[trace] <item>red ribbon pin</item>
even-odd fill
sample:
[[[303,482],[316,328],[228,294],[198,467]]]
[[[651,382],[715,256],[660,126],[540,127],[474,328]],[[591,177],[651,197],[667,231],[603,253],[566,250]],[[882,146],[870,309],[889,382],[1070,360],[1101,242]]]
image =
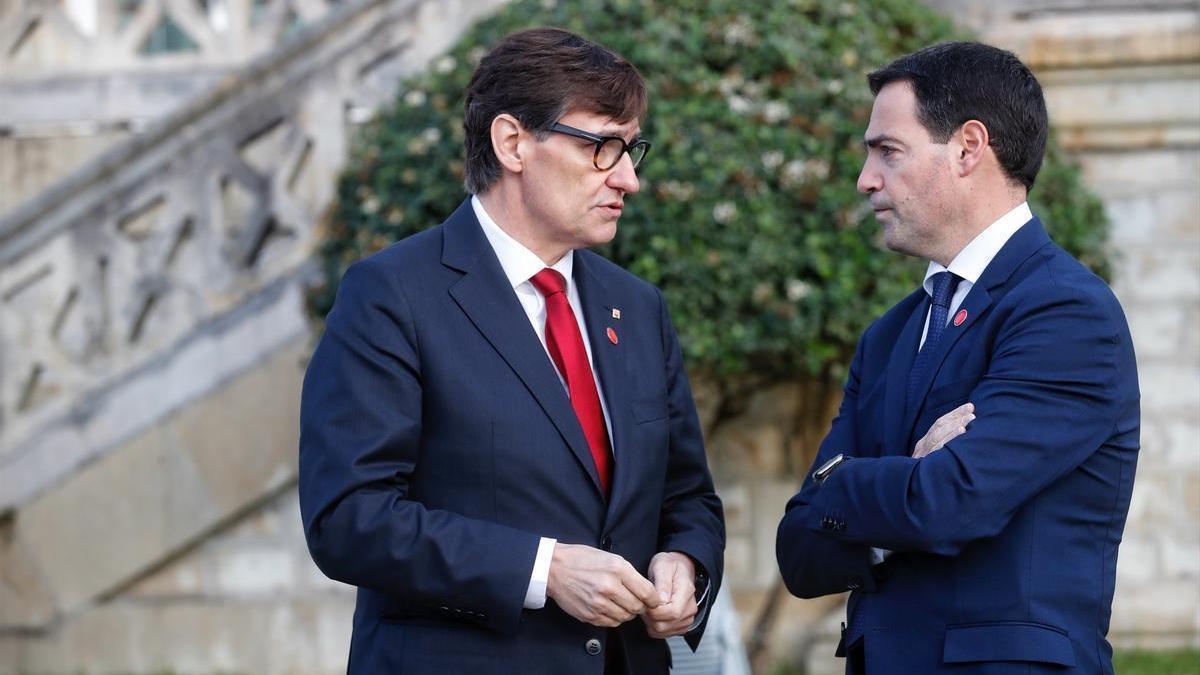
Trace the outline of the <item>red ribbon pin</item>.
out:
[[[607,336],[610,342],[615,345],[619,343],[618,337],[615,331],[612,327],[607,327],[606,332]]]
[[[956,327],[960,326],[964,323],[968,316],[968,312],[964,309],[960,309],[955,316],[953,322]]]

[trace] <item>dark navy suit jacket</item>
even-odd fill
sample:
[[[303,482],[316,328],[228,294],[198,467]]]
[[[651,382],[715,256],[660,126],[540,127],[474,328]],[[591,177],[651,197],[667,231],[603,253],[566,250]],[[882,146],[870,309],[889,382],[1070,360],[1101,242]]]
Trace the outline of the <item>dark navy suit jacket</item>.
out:
[[[861,336],[839,412],[813,466],[841,453],[856,457],[837,467],[819,487],[809,478],[788,506],[777,536],[778,562],[790,591],[805,598],[852,590],[849,610],[862,612],[867,673],[905,674],[1112,673],[1108,630],[1118,548],[1130,500],[1139,441],[1139,396],[1134,354],[1123,312],[1108,287],[1050,240],[1036,217],[1014,233],[964,299],[965,321],[949,323],[914,400],[906,401],[906,386],[928,307],[927,295],[920,289],[888,311]],[[978,415],[966,433],[922,460],[909,457],[916,442],[939,416],[970,400]],[[870,565],[871,545],[896,551],[881,567]]]
[[[621,639],[633,673],[666,673],[669,656],[665,641],[650,638],[638,618],[612,632],[577,621],[548,600],[543,610],[522,609],[540,537],[601,548],[623,556],[644,575],[655,552],[671,550],[689,554],[707,574],[713,598],[721,580],[724,529],[721,505],[714,492],[679,345],[660,291],[591,252],[576,250],[574,269],[596,368],[610,415],[615,462],[611,499],[603,497],[587,444],[564,389],[467,201],[444,224],[410,237],[353,265],[346,273],[305,377],[301,410],[300,501],[307,540],[314,560],[327,576],[359,587],[349,665],[351,674],[601,674],[609,639]],[[585,647],[594,638],[606,650],[594,656]],[[694,646],[704,626],[687,635]]]

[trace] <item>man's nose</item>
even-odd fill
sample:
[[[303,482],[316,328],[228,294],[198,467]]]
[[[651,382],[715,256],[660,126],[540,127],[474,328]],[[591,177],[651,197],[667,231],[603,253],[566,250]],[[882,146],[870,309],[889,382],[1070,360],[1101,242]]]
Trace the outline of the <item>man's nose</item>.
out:
[[[882,182],[878,173],[872,169],[869,159],[864,164],[858,177],[856,186],[859,193],[868,194],[880,190]]]
[[[631,194],[638,192],[640,185],[631,157],[628,153],[624,153],[610,173],[606,182],[612,188],[621,190],[626,193]]]

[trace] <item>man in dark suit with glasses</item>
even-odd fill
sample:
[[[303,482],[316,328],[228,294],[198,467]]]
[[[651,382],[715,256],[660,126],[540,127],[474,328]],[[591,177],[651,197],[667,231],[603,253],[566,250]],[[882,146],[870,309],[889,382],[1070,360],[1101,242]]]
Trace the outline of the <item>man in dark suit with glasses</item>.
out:
[[[722,507],[714,492],[677,337],[660,291],[586,249],[612,240],[626,200],[640,189],[635,169],[651,146],[638,135],[647,104],[644,81],[631,63],[602,46],[559,29],[536,29],[507,36],[483,58],[469,85],[464,117],[467,199],[445,222],[354,264],[347,272],[305,379],[301,414],[300,495],[306,536],[314,560],[328,576],[359,587],[349,666],[351,674],[666,674],[670,664],[664,637],[682,634],[695,647],[721,580],[724,539]]]

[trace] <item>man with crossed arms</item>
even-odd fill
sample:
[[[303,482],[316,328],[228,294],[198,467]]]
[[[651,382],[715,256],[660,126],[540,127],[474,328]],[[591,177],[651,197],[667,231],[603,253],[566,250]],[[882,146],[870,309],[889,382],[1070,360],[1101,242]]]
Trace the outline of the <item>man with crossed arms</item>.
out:
[[[789,503],[777,535],[778,563],[790,591],[804,598],[851,591],[847,622],[837,654],[847,657],[847,673],[878,675],[1112,673],[1111,648],[1106,639],[1115,582],[1116,555],[1129,505],[1139,442],[1139,394],[1133,349],[1123,312],[1107,285],[1052,242],[1025,200],[1042,163],[1048,129],[1046,107],[1038,80],[1013,54],[979,43],[946,43],[912,53],[868,76],[876,99],[865,137],[867,156],[858,183],[882,224],[887,247],[930,261],[924,284],[871,325],[859,340],[838,415],[801,490]],[[913,452],[915,435],[930,430]]]

